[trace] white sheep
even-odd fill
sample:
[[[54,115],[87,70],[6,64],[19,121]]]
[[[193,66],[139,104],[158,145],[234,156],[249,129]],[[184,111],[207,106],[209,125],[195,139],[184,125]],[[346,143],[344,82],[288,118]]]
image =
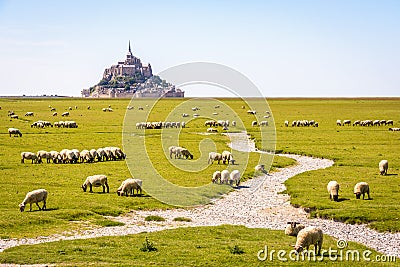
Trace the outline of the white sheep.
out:
[[[346,125],[350,126],[351,124],[351,120],[343,120],[342,126],[343,124],[343,126]]]
[[[94,161],[94,157],[91,156],[93,155],[91,155],[89,150],[82,150],[79,154],[79,158],[81,162],[85,162],[85,161],[89,163],[89,162],[93,162]]]
[[[330,181],[327,186],[327,190],[329,194],[329,199],[336,201],[338,201],[338,197],[339,185],[336,181]]]
[[[369,185],[365,182],[360,182],[356,184],[354,188],[354,194],[356,195],[356,199],[360,199],[361,193],[363,197],[364,200],[365,194],[366,192],[368,196],[368,199],[370,199],[370,192]]]
[[[134,195],[134,191],[136,188],[137,194],[142,194],[142,180],[139,179],[129,178],[127,179],[121,183],[121,186],[117,189],[117,193],[119,196],[123,196],[125,194],[127,197],[128,195],[128,194],[132,196]]]
[[[321,229],[314,227],[310,226],[303,229],[299,231],[297,237],[296,244],[294,247],[295,251],[298,253],[304,250],[304,247],[307,251],[310,245],[314,245],[314,250],[316,255],[320,255],[322,245],[323,241],[323,233]]]
[[[223,164],[225,164],[228,163],[226,164],[232,163],[233,160],[233,156],[231,152],[227,151],[223,151],[221,155],[222,156],[222,160]]]
[[[387,175],[388,167],[388,161],[386,160],[381,160],[379,163],[379,167],[380,175]]]
[[[304,225],[299,223],[300,222],[287,222],[288,225],[287,226],[285,229],[285,234],[289,236],[293,236],[297,237],[297,236],[299,232],[300,231],[306,227]]]
[[[70,115],[69,112],[64,112],[64,114],[63,112],[61,116],[66,117]]]
[[[221,176],[220,183],[223,184],[228,184],[229,180],[229,172],[228,170],[224,170],[221,172]]]
[[[285,120],[284,124],[287,128],[289,125],[289,121]]]
[[[229,184],[232,186],[234,184],[237,186],[239,186],[240,182],[240,174],[239,170],[235,170],[230,173]]]
[[[26,112],[24,116],[34,116],[34,112]]]
[[[222,159],[222,155],[220,153],[214,152],[210,152],[209,155],[208,160],[208,164],[211,164],[209,163],[213,164],[214,161],[218,161],[218,164],[220,164],[220,162]]]
[[[252,121],[252,127],[258,126],[257,125],[257,121]]]
[[[212,133],[218,132],[219,131],[215,128],[209,127],[211,128],[207,128],[207,132]]]
[[[93,193],[92,188],[93,187],[98,187],[102,186],[103,188],[103,193],[105,193],[105,188],[107,188],[107,193],[109,193],[109,187],[107,179],[107,176],[103,175],[94,175],[92,176],[88,176],[82,186],[83,191],[86,192],[88,185],[90,189],[89,193],[90,192]]]
[[[29,152],[22,152],[21,155],[21,163],[24,163],[25,158],[26,159],[31,159],[32,161],[32,165],[35,161],[35,163],[38,163],[38,158],[35,153]]]
[[[341,120],[337,120],[336,122],[337,126],[342,126],[342,124]]]
[[[96,152],[97,152],[97,157],[98,161],[106,160],[107,158],[107,156],[103,148],[98,148]]]
[[[22,134],[20,130],[16,128],[8,128],[8,132],[10,137],[13,135],[15,136],[13,137],[17,136],[22,137]]]
[[[43,150],[39,150],[41,151],[37,151],[36,155],[38,159],[38,162],[41,163],[42,161],[42,159],[46,159],[46,163],[50,163],[50,162],[52,158],[51,153]]]
[[[232,121],[231,125],[232,123],[232,127],[236,127],[236,121]]]
[[[221,172],[219,171],[215,171],[213,174],[212,179],[212,183],[217,183],[221,181]]]
[[[256,165],[254,169],[255,169],[255,172],[263,172],[264,174],[265,170],[265,165]]]
[[[38,206],[39,210],[45,210],[46,208],[46,202],[48,194],[48,192],[44,189],[38,189],[27,193],[25,199],[19,205],[20,210],[22,213],[25,209],[26,204],[30,204],[30,211],[32,211],[32,204],[34,203]],[[41,209],[38,203],[43,201],[43,206]]]
[[[48,152],[50,153],[52,161],[54,162],[52,163],[61,163],[62,161],[62,159],[60,153],[56,151],[52,151]]]

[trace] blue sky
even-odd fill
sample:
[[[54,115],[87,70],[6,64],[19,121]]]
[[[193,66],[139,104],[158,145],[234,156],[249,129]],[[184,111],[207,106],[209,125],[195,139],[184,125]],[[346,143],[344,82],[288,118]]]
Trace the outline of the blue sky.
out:
[[[154,74],[177,64],[198,61],[215,62],[236,69],[251,79],[267,97],[345,96],[399,96],[400,78],[400,1],[337,0],[283,1],[0,1],[0,76],[1,82],[0,95],[39,95],[44,94],[79,95],[82,88],[88,88],[99,81],[105,68],[125,58],[128,40],[131,40],[133,53],[145,62],[151,62]],[[211,96],[213,89],[193,86],[185,88],[188,96]],[[221,96],[225,92],[216,92]]]

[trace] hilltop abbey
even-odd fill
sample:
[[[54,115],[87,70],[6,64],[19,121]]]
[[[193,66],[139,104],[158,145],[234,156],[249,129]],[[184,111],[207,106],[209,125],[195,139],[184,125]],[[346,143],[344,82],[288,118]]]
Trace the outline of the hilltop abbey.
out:
[[[175,88],[175,86],[158,77],[153,75],[150,63],[143,64],[140,59],[134,56],[132,52],[130,42],[129,42],[127,55],[125,61],[121,61],[104,70],[102,80],[96,85],[88,89],[83,89],[81,93],[82,97],[103,98],[132,97],[151,97],[155,98],[164,97],[184,97],[184,91]]]

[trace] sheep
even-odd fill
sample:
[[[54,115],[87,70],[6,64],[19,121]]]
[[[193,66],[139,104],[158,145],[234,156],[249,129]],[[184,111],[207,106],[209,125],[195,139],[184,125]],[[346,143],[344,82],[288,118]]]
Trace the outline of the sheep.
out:
[[[365,182],[360,182],[356,184],[354,188],[354,194],[356,195],[356,199],[360,199],[361,193],[363,197],[364,200],[365,194],[366,192],[368,196],[368,199],[370,199],[370,192],[369,185]]]
[[[142,194],[142,180],[138,179],[130,178],[127,179],[121,183],[121,185],[117,190],[117,194],[118,196],[122,196],[125,194],[127,197],[129,193],[132,197],[134,194],[134,190],[136,189],[138,195],[140,190],[140,194]]]
[[[268,121],[261,121],[260,124],[260,126],[268,126]]]
[[[43,150],[39,150],[41,151],[37,151],[36,155],[38,159],[38,162],[41,163],[42,163],[42,159],[46,159],[46,163],[50,163],[50,162],[52,158],[51,153]]]
[[[207,129],[207,132],[211,133],[215,133],[219,131],[218,130],[214,128],[211,128],[211,127]]]
[[[70,115],[69,112],[64,112],[64,114],[63,112],[61,116],[63,117],[66,117]]]
[[[171,146],[167,149],[169,149],[170,158],[172,159],[172,154],[176,155],[174,157],[176,158],[177,157],[176,152],[177,154],[177,149],[176,151],[177,146]]]
[[[208,120],[206,121],[205,122],[205,126],[210,126],[208,127],[215,126],[216,126],[217,122],[213,120]]]
[[[214,161],[218,161],[218,164],[220,164],[220,162],[222,159],[222,155],[220,153],[214,152],[210,152],[209,155],[208,160],[208,164],[211,164],[209,163],[213,164]]]
[[[98,148],[96,152],[97,152],[97,157],[98,161],[106,160],[108,159],[106,154],[103,148]]]
[[[389,131],[400,131],[400,128],[395,128],[391,127],[390,129],[389,127]]]
[[[336,122],[337,126],[342,126],[342,124],[341,120],[337,120]]]
[[[219,171],[215,171],[213,174],[212,179],[212,183],[217,183],[221,181],[221,172]]]
[[[318,127],[319,125],[318,121],[317,123],[316,121],[313,126],[314,127]]]
[[[21,155],[21,163],[24,163],[25,158],[26,159],[31,159],[32,161],[32,165],[35,161],[35,163],[38,163],[38,158],[35,153],[29,152],[22,152]]]
[[[327,186],[327,190],[329,194],[329,199],[336,201],[338,201],[338,197],[339,185],[336,181],[330,181]]]
[[[20,130],[16,128],[8,128],[8,131],[10,138],[13,134],[15,138],[17,136],[22,137],[22,134]]]
[[[240,180],[240,174],[239,170],[235,170],[230,173],[229,184],[232,186],[234,184],[237,186],[239,186]]]
[[[343,126],[346,125],[350,126],[351,125],[351,121],[349,120],[343,120],[342,126],[343,124]]]
[[[14,114],[14,115],[9,116],[13,119],[18,119],[19,117],[19,116]]]
[[[258,125],[257,121],[252,121],[252,127],[254,127]]]
[[[91,157],[93,156],[91,155],[89,150],[82,150],[79,154],[79,158],[81,162],[93,162],[94,158],[95,157]]]
[[[361,122],[360,120],[357,120],[353,122],[353,126],[359,126]]]
[[[303,229],[299,231],[297,237],[296,244],[294,248],[297,253],[301,252],[305,248],[307,251],[310,245],[314,245],[314,250],[316,254],[316,255],[320,255],[322,245],[323,241],[323,233],[321,229],[314,227],[310,226]]]
[[[297,237],[299,232],[300,231],[306,227],[304,225],[299,223],[300,222],[287,222],[288,225],[287,226],[285,229],[285,235],[292,236],[293,236]]]
[[[388,125],[392,125],[393,127],[393,122],[394,124],[393,120],[387,120],[386,124]]]
[[[26,112],[24,116],[34,116],[34,112]]]
[[[52,161],[54,162],[52,163],[61,163],[62,161],[62,159],[60,153],[56,151],[52,151],[48,152],[50,153]]]
[[[225,163],[229,164],[231,162],[232,164],[233,157],[231,152],[227,151],[223,151],[221,155],[222,156],[222,160],[223,164],[227,164]]]
[[[38,206],[39,210],[44,210],[48,207],[46,207],[46,202],[48,194],[47,190],[43,189],[38,189],[27,193],[24,200],[19,204],[20,212],[23,212],[25,209],[26,204],[30,204],[30,211],[32,211],[32,204],[34,203]],[[38,203],[43,201],[43,205],[41,209]]]
[[[180,154],[186,158],[186,159],[191,158],[189,159],[193,159],[193,155],[187,150],[189,149],[185,149],[185,148],[181,150],[180,153]]]
[[[221,173],[220,184],[228,184],[229,178],[229,171],[227,170],[223,170]]]
[[[236,121],[232,121],[231,125],[232,123],[232,127],[236,127]]]
[[[57,116],[59,114],[57,112],[53,112],[52,116]]]
[[[386,160],[381,160],[379,163],[379,167],[380,175],[387,175],[388,167],[388,161]]]
[[[248,110],[247,113],[252,115],[256,115],[256,111],[254,110]]]
[[[98,159],[97,150],[96,149],[91,149],[89,152],[91,157],[93,158],[93,162],[97,157]]]
[[[287,128],[289,125],[289,121],[285,120],[284,124]]]
[[[102,186],[103,188],[103,193],[105,193],[105,188],[107,188],[107,193],[109,193],[109,186],[107,180],[107,176],[103,175],[95,175],[91,176],[88,176],[82,186],[83,191],[86,192],[88,185],[90,189],[89,193],[90,192],[93,193],[92,189],[93,185],[94,187],[98,187]]]

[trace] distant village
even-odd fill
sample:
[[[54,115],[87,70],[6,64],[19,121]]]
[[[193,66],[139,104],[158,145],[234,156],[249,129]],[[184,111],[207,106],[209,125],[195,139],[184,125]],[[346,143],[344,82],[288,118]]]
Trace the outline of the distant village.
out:
[[[133,97],[140,98],[151,97],[149,98],[172,97],[184,97],[184,93],[185,92],[157,76],[153,75],[150,63],[146,64],[143,64],[140,59],[134,56],[131,50],[130,41],[125,61],[120,61],[117,64],[105,69],[101,80],[98,84],[87,89],[83,89],[81,92],[82,97],[97,98],[131,98]]]

